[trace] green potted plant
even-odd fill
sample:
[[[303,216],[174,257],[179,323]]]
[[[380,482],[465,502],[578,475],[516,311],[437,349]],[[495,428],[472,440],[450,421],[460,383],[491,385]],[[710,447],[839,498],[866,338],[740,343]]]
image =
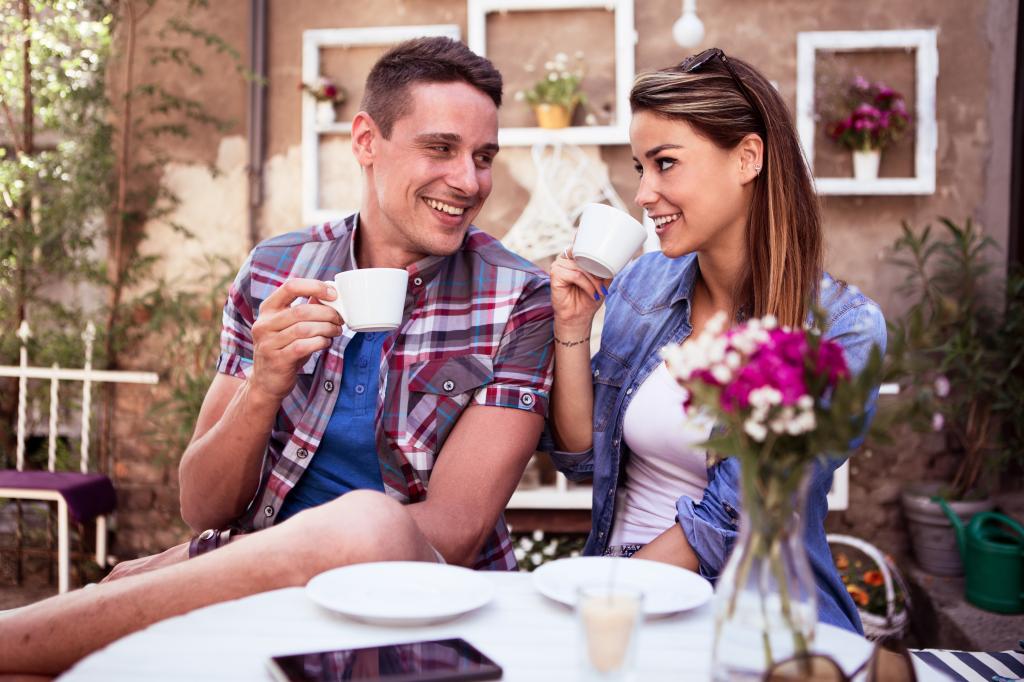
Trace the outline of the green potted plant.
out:
[[[851,150],[855,178],[859,180],[872,180],[877,178],[881,152],[885,148],[900,139],[909,127],[909,117],[903,95],[880,82],[871,83],[859,74],[851,80],[833,99],[826,112],[827,121],[826,132],[833,141]]]
[[[1001,292],[991,277],[990,253],[997,245],[982,234],[969,219],[961,226],[943,217],[940,229],[946,238],[938,237],[930,225],[917,232],[904,222],[901,236],[893,246],[892,261],[907,273],[900,291],[913,302],[904,316],[891,324],[886,380],[899,382],[903,398],[897,412],[918,431],[941,433],[945,449],[958,459],[951,480],[914,483],[905,489],[902,498],[917,563],[927,572],[940,575],[959,575],[963,570],[952,526],[934,497],[945,497],[965,524],[974,514],[994,508],[990,495],[997,474],[1007,465],[1022,461],[1020,392],[1020,372],[1024,362],[1024,345],[1003,324],[1012,324],[1020,334],[1024,316],[1019,273],[1005,280],[1005,291]],[[1016,374],[1014,381],[1007,381],[1007,374]]]
[[[533,109],[540,127],[552,129],[563,128],[569,126],[576,108],[580,104],[586,104],[586,97],[581,91],[581,84],[584,74],[582,53],[577,53],[575,67],[570,68],[568,55],[561,52],[545,64],[546,74],[530,88],[516,93],[515,98],[520,101],[526,101]]]

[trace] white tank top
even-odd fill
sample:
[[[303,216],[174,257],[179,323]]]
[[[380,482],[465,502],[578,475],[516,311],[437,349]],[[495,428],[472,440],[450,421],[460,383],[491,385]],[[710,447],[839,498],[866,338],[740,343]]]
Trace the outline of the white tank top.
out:
[[[610,540],[610,545],[647,544],[675,523],[677,499],[684,494],[699,502],[707,483],[706,451],[696,446],[709,437],[713,424],[710,418],[691,419],[683,412],[682,403],[687,393],[670,374],[665,364],[661,362],[639,387],[625,414],[622,436],[632,453],[626,465],[624,482],[617,490],[614,526]]]

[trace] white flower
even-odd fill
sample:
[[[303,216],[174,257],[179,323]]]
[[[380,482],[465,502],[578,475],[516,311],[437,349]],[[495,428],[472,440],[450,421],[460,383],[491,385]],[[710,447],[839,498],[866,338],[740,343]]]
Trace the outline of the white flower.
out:
[[[590,126],[597,125],[598,121],[596,116],[592,113],[588,113],[584,120],[585,124]]]
[[[536,542],[540,542],[544,540],[544,535],[543,531],[538,529],[534,531],[532,535],[532,539]]]
[[[744,431],[753,439],[758,442],[763,442],[767,434],[767,430],[763,424],[748,418],[744,423]]]
[[[944,398],[948,396],[950,391],[950,383],[948,379],[945,375],[941,375],[934,381],[934,387],[936,395],[941,398]]]
[[[554,60],[560,63],[567,63],[569,59],[568,55],[564,52],[560,52],[555,55]]]
[[[800,409],[804,410],[808,410],[812,409],[814,405],[814,401],[812,397],[808,395],[801,395],[797,401],[797,405]]]
[[[737,369],[741,364],[742,358],[738,352],[732,351],[728,351],[725,356],[725,361],[727,366],[732,369]]]
[[[553,542],[545,547],[542,551],[543,555],[550,557],[554,556],[555,552],[557,548],[557,543]]]
[[[526,557],[526,552],[522,548],[516,547],[514,550],[514,554],[517,561],[521,561]]]
[[[519,540],[519,547],[525,551],[529,551],[533,549],[534,543],[530,538],[524,537]]]
[[[536,565],[540,565],[543,559],[541,554],[537,552],[530,554],[530,560],[532,564]]]
[[[778,325],[777,320],[774,315],[768,314],[762,320],[764,328],[769,330],[774,329]]]
[[[545,70],[549,71],[553,71],[556,70],[557,66],[553,61],[547,61],[544,65]]]
[[[515,101],[520,101],[520,102],[525,100],[525,93],[522,91],[517,91],[514,96]]]
[[[931,424],[932,429],[937,432],[942,430],[944,426],[944,417],[941,413],[937,412],[933,414]]]
[[[570,78],[570,74],[566,71],[561,71],[558,76],[562,79],[568,79]]]
[[[554,82],[558,80],[558,74],[553,72],[552,72],[548,74],[548,80],[552,82]]]
[[[728,367],[722,364],[714,364],[711,369],[711,373],[714,379],[721,384],[726,384],[732,379],[732,374]]]

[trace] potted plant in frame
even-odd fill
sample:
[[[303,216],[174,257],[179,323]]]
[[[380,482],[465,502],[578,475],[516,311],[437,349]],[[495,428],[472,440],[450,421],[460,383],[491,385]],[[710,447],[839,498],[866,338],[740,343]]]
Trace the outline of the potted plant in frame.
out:
[[[568,54],[561,52],[545,64],[546,75],[528,89],[517,92],[515,96],[517,100],[528,102],[534,110],[539,126],[543,128],[555,129],[569,126],[576,108],[580,104],[586,105],[586,97],[581,91],[581,84],[584,74],[582,52],[576,52],[576,65],[570,69]]]
[[[996,475],[1007,465],[1019,466],[1024,459],[1019,421],[1021,416],[1020,395],[1011,393],[1021,389],[1020,373],[1024,367],[1024,345],[1020,340],[1024,303],[1019,273],[1007,278],[1005,291],[999,292],[990,280],[989,254],[996,244],[982,234],[969,219],[961,226],[943,217],[940,226],[945,238],[937,238],[930,225],[917,232],[904,222],[902,236],[894,243],[892,261],[907,272],[901,292],[914,302],[904,316],[889,326],[890,346],[887,380],[898,382],[905,397],[897,411],[917,430],[937,432],[943,437],[945,451],[957,458],[952,480],[916,483],[906,488],[902,497],[916,560],[923,570],[937,575],[957,575],[964,572],[953,529],[935,498],[944,497],[964,524],[975,514],[994,507],[990,495]]]
[[[346,90],[326,77],[320,76],[314,84],[300,83],[299,88],[310,95],[316,101],[316,122],[321,125],[328,125],[335,122],[336,107],[346,101],[347,95]]]
[[[909,126],[909,119],[903,95],[880,82],[873,83],[858,75],[839,93],[829,108],[826,132],[832,140],[852,151],[854,177],[859,180],[872,180],[877,178],[881,152],[885,148],[900,139]]]

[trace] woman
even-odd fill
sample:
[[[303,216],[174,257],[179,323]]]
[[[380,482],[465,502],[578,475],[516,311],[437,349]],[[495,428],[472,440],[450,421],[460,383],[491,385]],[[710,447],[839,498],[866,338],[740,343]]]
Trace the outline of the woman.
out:
[[[632,121],[629,135],[640,184],[635,199],[655,223],[662,250],[639,257],[611,283],[585,274],[566,252],[552,266],[552,301],[555,312],[555,373],[550,420],[555,464],[572,479],[594,476],[593,527],[585,553],[643,557],[681,565],[715,581],[738,534],[739,463],[732,457],[708,469],[700,443],[710,434],[711,424],[687,419],[681,410],[682,389],[671,379],[658,350],[700,333],[714,313],[725,310],[735,320],[774,314],[781,324],[796,326],[808,320],[808,301],[815,300],[829,313],[829,336],[842,345],[852,373],[863,369],[873,343],[885,347],[885,324],[879,307],[852,287],[837,282],[823,272],[822,231],[818,204],[789,112],[772,84],[752,67],[713,48],[671,68],[638,77],[631,93]],[[860,632],[858,613],[832,565],[823,525],[833,471],[841,462],[816,466],[809,494],[806,544],[817,583],[820,621]],[[603,301],[607,306],[600,349],[591,361],[589,337],[593,317]]]

